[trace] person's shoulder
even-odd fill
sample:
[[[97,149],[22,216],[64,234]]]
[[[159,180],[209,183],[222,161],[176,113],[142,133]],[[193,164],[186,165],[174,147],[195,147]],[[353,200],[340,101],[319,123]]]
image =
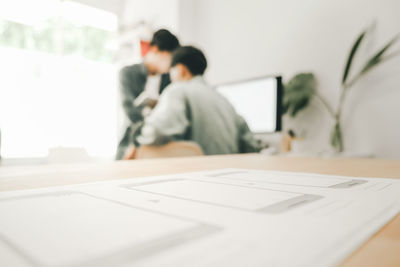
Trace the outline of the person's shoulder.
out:
[[[122,76],[131,76],[129,77],[135,76],[139,76],[144,75],[144,71],[143,68],[144,68],[143,64],[132,64],[134,65],[129,65],[122,68],[119,73],[121,77]]]
[[[172,91],[177,92],[184,91],[184,90],[186,86],[186,82],[175,82],[170,84],[164,89],[167,91]]]
[[[205,81],[202,77],[196,77],[192,79],[187,81],[183,81],[175,82],[168,86],[174,89],[172,90],[181,91],[198,90],[209,89],[211,88]]]
[[[169,84],[163,91],[161,95],[161,96],[166,95],[168,95],[174,97],[183,96],[185,93],[185,82],[176,82]]]

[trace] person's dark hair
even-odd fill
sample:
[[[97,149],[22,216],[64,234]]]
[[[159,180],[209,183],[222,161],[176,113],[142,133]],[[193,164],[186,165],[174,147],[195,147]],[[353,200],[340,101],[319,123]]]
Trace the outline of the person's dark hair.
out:
[[[203,75],[207,67],[207,61],[202,51],[192,46],[183,46],[174,51],[173,55],[172,56],[171,67],[173,67],[179,64],[186,66],[193,76],[194,75]]]
[[[152,46],[157,46],[160,51],[165,51],[172,52],[180,46],[179,42],[176,36],[174,35],[169,31],[165,29],[160,29],[154,33],[150,44]]]

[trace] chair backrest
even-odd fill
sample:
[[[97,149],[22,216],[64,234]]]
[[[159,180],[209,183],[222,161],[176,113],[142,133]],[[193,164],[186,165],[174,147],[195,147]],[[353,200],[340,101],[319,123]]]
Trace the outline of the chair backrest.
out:
[[[181,157],[200,156],[204,154],[201,148],[198,144],[194,142],[182,141],[172,142],[162,146],[142,146],[138,148],[136,152],[135,159],[155,158],[172,157]]]

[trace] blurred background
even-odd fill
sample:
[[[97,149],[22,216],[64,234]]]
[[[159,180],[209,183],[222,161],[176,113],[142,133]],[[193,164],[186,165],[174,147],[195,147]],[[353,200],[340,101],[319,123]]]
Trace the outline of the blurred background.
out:
[[[118,88],[118,71],[124,66],[141,61],[141,42],[150,40],[153,32],[160,28],[166,28],[177,35],[182,44],[195,45],[204,51],[209,62],[206,78],[213,85],[268,75],[281,75],[285,84],[298,73],[311,73],[316,77],[318,94],[331,107],[336,110],[340,100],[342,76],[352,46],[361,32],[371,25],[375,25],[358,51],[354,67],[360,66],[400,32],[400,0],[339,0],[335,1],[295,0],[213,0],[41,0],[0,0],[0,119],[2,164],[21,164],[78,161],[109,160],[114,158],[123,119]],[[390,47],[390,59],[376,67],[356,83],[348,92],[341,114],[341,123],[345,155],[384,158],[400,158],[400,57],[393,56],[400,50],[399,42]],[[298,138],[292,143],[291,152],[300,155],[324,156],[331,150],[330,135],[335,122],[323,103],[314,97],[295,116],[283,115],[282,131],[259,137],[276,148],[273,153],[279,153],[281,138],[291,129]]]

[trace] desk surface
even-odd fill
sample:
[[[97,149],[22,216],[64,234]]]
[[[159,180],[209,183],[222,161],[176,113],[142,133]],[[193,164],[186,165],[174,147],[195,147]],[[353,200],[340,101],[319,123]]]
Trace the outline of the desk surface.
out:
[[[294,171],[351,176],[393,178],[400,178],[400,160],[358,159],[339,158],[333,159],[300,158],[288,157],[275,157],[253,154],[245,155],[211,156],[204,157],[178,158],[128,161],[66,165],[50,165],[18,167],[16,166],[0,167],[0,191],[5,191],[29,189],[60,185],[65,185],[126,178],[138,177],[196,171],[208,169],[231,168],[248,168],[268,170]],[[344,262],[341,266],[361,266],[365,267],[372,266],[400,266],[400,215],[398,215]]]

